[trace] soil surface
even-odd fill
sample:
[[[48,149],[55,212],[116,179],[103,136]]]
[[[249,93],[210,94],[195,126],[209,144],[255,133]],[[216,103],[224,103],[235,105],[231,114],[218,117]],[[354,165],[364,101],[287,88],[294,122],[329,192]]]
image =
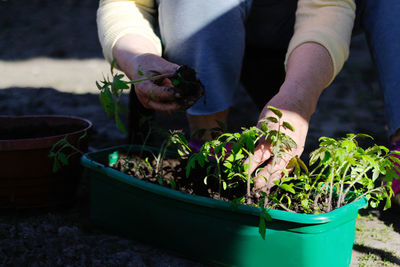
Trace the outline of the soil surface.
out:
[[[0,72],[0,115],[58,114],[80,116],[91,120],[94,125],[94,131],[90,139],[89,147],[93,150],[125,143],[125,137],[116,127],[114,122],[108,118],[98,102],[98,93],[94,82],[109,74],[109,65],[104,61],[98,41],[95,20],[97,1],[89,0],[70,0],[60,1],[38,0],[27,1],[17,0],[1,0],[0,5]],[[159,248],[104,231],[93,224],[88,218],[88,181],[83,177],[77,195],[77,201],[73,206],[49,209],[16,211],[0,211],[0,266],[206,266],[201,263],[178,256],[166,248]],[[378,144],[388,145],[382,95],[363,34],[353,39],[350,58],[335,81],[322,95],[315,114],[312,119],[304,155],[315,149],[319,136],[341,137],[347,132],[372,134]],[[357,220],[356,242],[354,246],[351,266],[400,266],[400,208],[394,207],[387,211],[361,211],[362,216]],[[229,123],[230,129],[237,129],[241,126],[250,126],[255,124],[258,114],[249,97],[242,90],[237,92],[236,103],[232,108]],[[157,113],[157,122],[160,127],[188,130],[183,112],[170,116]],[[127,106],[128,95],[122,99]]]

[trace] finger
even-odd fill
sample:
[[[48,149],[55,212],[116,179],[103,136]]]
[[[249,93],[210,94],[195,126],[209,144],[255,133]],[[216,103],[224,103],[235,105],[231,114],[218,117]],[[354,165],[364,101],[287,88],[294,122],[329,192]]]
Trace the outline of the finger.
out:
[[[147,65],[148,71],[149,73],[160,74],[166,74],[171,73],[171,76],[178,70],[180,66],[176,64],[169,62],[163,59],[159,60],[161,61],[150,61]]]
[[[285,158],[280,160],[278,164],[272,165],[274,161],[271,161],[255,175],[258,175],[254,178],[256,190],[260,190],[267,191],[275,185],[274,181],[281,179],[283,175],[283,171],[286,167],[289,160]]]
[[[143,98],[144,102],[146,102],[144,98],[151,99],[154,101],[161,102],[169,102],[176,101],[176,99],[181,97],[180,95],[175,93],[173,87],[170,87],[158,86],[148,81],[146,81],[141,84],[135,87],[136,94],[137,94],[139,98]]]
[[[269,160],[271,156],[271,152],[270,147],[267,143],[260,143],[256,148],[253,155],[251,157],[249,172],[252,173],[262,164],[268,160]],[[247,165],[250,160],[250,159],[247,159],[247,161],[246,159]]]

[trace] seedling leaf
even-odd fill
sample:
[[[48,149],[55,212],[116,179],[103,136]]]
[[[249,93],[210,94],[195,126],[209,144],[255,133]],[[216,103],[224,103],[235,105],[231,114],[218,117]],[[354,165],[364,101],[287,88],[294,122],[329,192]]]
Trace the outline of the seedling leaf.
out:
[[[278,118],[281,118],[282,116],[282,112],[278,109],[272,106],[268,106],[267,108],[273,112],[277,117],[278,115]]]
[[[124,125],[121,120],[118,113],[117,112],[113,113],[115,114],[115,119],[117,127],[125,134],[127,134],[127,132]]]
[[[274,117],[267,117],[266,120],[274,123],[278,123],[278,119]]]
[[[282,126],[286,129],[288,129],[292,131],[293,133],[295,131],[294,127],[288,122],[284,121],[282,124]]]
[[[137,75],[144,76],[146,75],[140,70],[141,66],[140,64],[138,67],[137,73],[139,74]]]

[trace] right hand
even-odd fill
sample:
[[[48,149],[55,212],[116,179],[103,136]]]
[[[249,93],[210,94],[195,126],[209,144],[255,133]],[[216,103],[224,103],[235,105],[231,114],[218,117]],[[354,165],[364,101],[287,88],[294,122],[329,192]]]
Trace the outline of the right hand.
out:
[[[132,61],[134,63],[130,65],[123,70],[131,80],[137,80],[157,75],[167,75],[167,77],[159,80],[148,80],[140,82],[134,84],[135,91],[139,100],[145,108],[152,109],[170,114],[181,111],[181,107],[176,100],[182,96],[174,94],[173,86],[171,82],[168,78],[168,76],[172,76],[179,67],[180,66],[170,62],[157,55],[149,53],[137,55]],[[139,74],[140,72],[144,74],[144,76]]]

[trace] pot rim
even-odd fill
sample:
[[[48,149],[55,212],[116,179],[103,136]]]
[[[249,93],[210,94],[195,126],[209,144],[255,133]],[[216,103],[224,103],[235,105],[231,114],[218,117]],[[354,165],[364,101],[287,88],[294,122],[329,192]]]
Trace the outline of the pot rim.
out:
[[[107,155],[114,151],[124,150],[130,147],[136,148],[141,146],[135,145],[120,145],[84,154],[81,159],[81,164],[86,167],[96,171],[104,173],[108,177],[125,184],[136,187],[149,192],[184,202],[227,211],[232,211],[233,206],[231,202],[224,201],[196,195],[192,195],[145,181],[136,178],[104,165],[96,161],[99,155],[106,153]],[[329,223],[338,220],[347,219],[357,214],[359,209],[367,205],[367,199],[364,197],[327,213],[319,214],[308,214],[289,212],[281,210],[268,209],[268,212],[274,220],[288,221],[308,225],[312,225]],[[259,217],[261,210],[259,207],[238,204],[235,209],[237,212]],[[146,146],[147,148],[156,149],[156,148]]]
[[[85,123],[81,130],[71,132],[67,132],[63,134],[34,138],[12,139],[4,139],[0,140],[0,151],[25,150],[29,150],[41,148],[48,148],[52,147],[55,143],[65,137],[66,135],[71,136],[77,136],[82,133],[91,129],[94,126],[90,120],[76,116],[64,115],[24,115],[20,116],[6,115],[0,115],[0,122],[5,119],[14,120],[44,119],[45,121],[49,121],[56,120],[61,122],[63,120],[67,120],[72,123],[75,122],[81,123]]]

